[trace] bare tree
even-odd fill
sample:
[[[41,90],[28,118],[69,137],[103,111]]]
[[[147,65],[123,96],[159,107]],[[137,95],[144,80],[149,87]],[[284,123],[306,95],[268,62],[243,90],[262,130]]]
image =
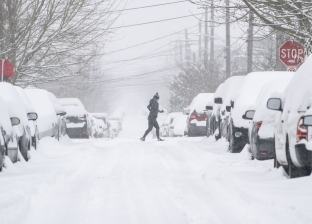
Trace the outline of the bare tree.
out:
[[[0,49],[1,57],[8,58],[15,65],[15,73],[10,82],[23,86],[34,85],[55,81],[69,80],[78,76],[85,76],[95,58],[101,54],[103,48],[112,34],[110,27],[122,12],[115,10],[121,2],[121,0],[26,0],[1,0],[0,7],[1,17],[4,20],[0,22]]]

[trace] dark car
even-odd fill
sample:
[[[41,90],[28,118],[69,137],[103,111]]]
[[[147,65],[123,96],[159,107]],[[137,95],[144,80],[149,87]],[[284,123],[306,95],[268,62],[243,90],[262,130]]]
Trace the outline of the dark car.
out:
[[[88,139],[89,137],[88,124],[87,112],[82,103],[79,99],[75,98],[58,98],[59,101],[66,111],[66,127],[67,127],[66,131],[67,133],[70,138],[84,138]]]

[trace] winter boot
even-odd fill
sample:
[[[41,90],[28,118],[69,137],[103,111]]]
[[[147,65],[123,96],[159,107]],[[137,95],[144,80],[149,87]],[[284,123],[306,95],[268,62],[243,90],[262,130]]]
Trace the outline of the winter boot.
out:
[[[145,138],[143,137],[140,138],[141,141],[145,141]]]
[[[158,138],[158,141],[166,141],[164,139]]]

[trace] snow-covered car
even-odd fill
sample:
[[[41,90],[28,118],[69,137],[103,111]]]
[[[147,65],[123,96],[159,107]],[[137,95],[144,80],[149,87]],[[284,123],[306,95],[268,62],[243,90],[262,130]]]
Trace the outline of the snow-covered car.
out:
[[[176,117],[175,117],[172,123],[169,128],[169,137],[173,137],[184,136],[186,127],[187,115],[181,115]]]
[[[286,75],[290,77],[267,82],[262,88],[255,105],[253,119],[250,123],[249,130],[249,150],[252,159],[255,158],[259,160],[272,159],[274,158],[274,149],[275,145],[274,134],[274,125],[278,111],[269,110],[267,107],[267,102],[269,98],[273,92],[277,92],[282,93],[285,89],[289,83],[292,77],[292,73]]]
[[[89,115],[91,127],[91,132],[90,136],[94,137],[95,138],[103,138],[104,136],[104,127],[105,125],[103,120],[99,119],[98,119],[94,117],[90,114]]]
[[[19,120],[18,118],[10,117],[9,107],[8,106],[4,100],[0,97],[0,131],[1,129],[0,138],[0,170],[1,172],[4,162],[4,157],[5,155],[9,157],[12,162],[17,162],[18,158],[18,138],[13,128],[13,126],[18,125],[20,121]]]
[[[234,94],[232,100],[232,105],[230,117],[229,131],[229,151],[232,153],[237,153],[241,152],[244,147],[248,142],[248,129],[250,124],[250,120],[243,118],[245,114],[250,107],[255,105],[256,101],[261,90],[263,86],[269,81],[275,80],[288,77],[292,74],[287,72],[281,72],[271,71],[269,72],[253,72],[248,74],[245,78],[245,80],[240,90],[237,93],[239,94]]]
[[[9,113],[11,118],[15,117],[19,119],[19,124],[13,126],[14,131],[17,137],[18,146],[21,153],[21,154],[26,161],[28,161],[28,153],[32,144],[31,133],[30,127],[29,120],[27,116],[27,111],[23,100],[20,96],[16,89],[12,84],[2,82],[1,84],[0,82],[0,95],[2,98],[6,103],[9,109]]]
[[[50,92],[47,91],[43,89],[25,89],[25,91],[28,97],[35,109],[38,115],[37,123],[39,132],[39,139],[41,139],[45,137],[56,137],[57,139],[59,127],[58,126],[58,118],[53,104],[50,99]]]
[[[220,95],[222,99],[222,104],[219,110],[220,118],[220,124],[218,125],[220,129],[220,133],[219,131],[220,136],[218,137],[223,137],[229,140],[229,130],[231,107],[231,100],[232,96],[238,92],[241,88],[243,85],[246,76],[235,76],[228,78],[224,83],[224,87],[222,88],[222,92]]]
[[[187,118],[187,133],[189,137],[194,136],[205,136],[206,134],[206,121],[207,115],[205,112],[207,103],[213,99],[214,93],[199,93],[192,101],[189,107],[183,110],[183,114],[188,115]]]
[[[117,120],[113,120],[109,119],[110,127],[110,133],[111,137],[117,137],[119,133],[119,125]]]
[[[183,115],[183,113],[181,112],[175,112],[168,114],[168,115],[162,124],[160,128],[160,136],[164,137],[168,137],[169,135],[169,127],[172,123],[175,117]]]
[[[208,114],[207,120],[209,120],[207,130],[207,136],[209,137],[208,133],[215,136],[218,140],[220,131],[220,109],[222,105],[222,92],[224,85],[224,83],[221,83],[218,87],[216,91],[213,96],[213,104],[211,113]]]
[[[65,109],[66,113],[65,118],[66,116],[66,129],[67,135],[71,138],[89,138],[87,113],[88,113],[85,108],[81,101],[77,98],[58,98],[58,99],[60,103]]]
[[[115,117],[109,116],[109,120],[112,121],[112,120],[116,122],[117,122],[118,126],[117,130],[118,134],[122,129],[122,123],[119,117]]]
[[[275,123],[274,133],[275,135],[275,151],[274,166],[278,167],[282,165],[289,176],[291,178],[310,175],[311,171],[311,164],[310,151],[306,148],[304,144],[299,144],[305,142],[311,138],[308,135],[308,130],[307,126],[303,125],[303,117],[308,110],[312,105],[312,83],[311,70],[312,58],[310,55],[294,75],[283,94],[273,93],[267,103],[267,108],[274,110],[279,111]]]
[[[55,112],[57,116],[57,130],[55,136],[58,140],[62,137],[66,135],[67,133],[66,128],[67,130],[66,121],[66,111],[64,107],[62,106],[61,105],[58,99],[53,93],[49,92],[48,91],[48,95],[51,102],[54,108]]]
[[[39,138],[39,131],[38,127],[37,122],[38,115],[33,105],[27,95],[25,91],[25,90],[20,87],[16,86],[14,86],[19,94],[24,103],[25,108],[26,108],[28,120],[29,120],[30,129],[32,141],[32,146],[36,149],[37,149]]]
[[[91,113],[92,116],[98,119],[99,119],[103,120],[104,124],[104,137],[110,137],[110,132],[109,121],[109,117],[107,113]]]

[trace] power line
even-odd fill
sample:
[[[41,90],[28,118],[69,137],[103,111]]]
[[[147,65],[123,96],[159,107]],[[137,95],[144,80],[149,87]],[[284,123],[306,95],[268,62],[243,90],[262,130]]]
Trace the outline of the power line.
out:
[[[189,17],[194,17],[196,15],[200,15],[204,13],[197,13],[199,14],[194,14],[185,16],[177,17],[166,19],[154,21],[143,23],[129,25],[116,27],[108,28],[109,29],[127,28],[128,27],[138,26],[150,24],[162,22],[173,20]]]
[[[133,8],[124,9],[120,10],[109,11],[106,13],[120,12],[134,10],[148,8],[162,6],[167,5],[180,3],[185,2],[190,2],[186,0],[182,0],[184,1],[179,1],[166,3],[153,5],[146,6]]]

